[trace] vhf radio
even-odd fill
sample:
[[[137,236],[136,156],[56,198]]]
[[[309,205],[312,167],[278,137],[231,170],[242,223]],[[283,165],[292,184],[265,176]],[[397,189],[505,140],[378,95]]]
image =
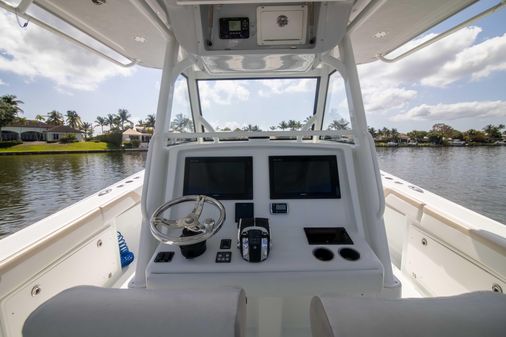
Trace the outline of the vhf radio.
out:
[[[261,262],[267,259],[271,246],[271,242],[269,222],[268,218],[240,218],[238,226],[238,238],[237,245],[240,250],[242,258],[249,262]]]

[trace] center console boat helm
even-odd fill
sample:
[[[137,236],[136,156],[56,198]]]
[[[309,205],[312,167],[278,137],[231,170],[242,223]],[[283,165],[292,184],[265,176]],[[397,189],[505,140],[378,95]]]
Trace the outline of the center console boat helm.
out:
[[[0,7],[66,38],[120,66],[138,65],[163,69],[154,132],[148,151],[140,204],[142,219],[134,274],[128,283],[129,291],[145,289],[156,299],[156,292],[194,293],[203,299],[210,298],[204,289],[242,288],[248,299],[245,327],[249,336],[311,336],[309,317],[311,298],[325,295],[397,298],[401,296],[401,283],[393,272],[384,222],[385,198],[373,140],[369,133],[356,65],[377,60],[396,61],[468,24],[471,20],[391,60],[386,56],[401,45],[477,1],[471,0],[425,1],[409,0],[258,1],[250,0],[93,0],[87,1],[23,0],[15,7],[9,2],[0,0]],[[275,81],[280,79],[298,81],[309,80],[315,83],[314,105],[305,124],[292,130],[250,131],[219,131],[205,112],[200,82],[256,80]],[[331,114],[327,105],[331,78],[340,75],[346,96],[351,128],[326,129],[323,122]],[[178,112],[173,109],[177,78],[183,78],[188,95],[191,127],[186,130],[171,128],[171,122]],[[9,327],[2,322],[0,334],[7,330],[19,337],[23,321],[41,302],[35,302],[23,308],[23,318],[9,316]],[[60,23],[52,26],[28,9],[40,10]],[[66,24],[84,33],[86,38],[78,39],[60,28]],[[275,106],[258,107],[258,121],[266,114],[276,114]],[[503,8],[506,1],[502,1],[473,19]],[[333,307],[328,301],[312,301],[319,309]],[[185,302],[190,308],[197,299],[193,298]],[[236,115],[241,113],[241,105],[234,105]],[[33,285],[32,298],[40,293]],[[96,41],[90,44],[85,41],[90,37]]]

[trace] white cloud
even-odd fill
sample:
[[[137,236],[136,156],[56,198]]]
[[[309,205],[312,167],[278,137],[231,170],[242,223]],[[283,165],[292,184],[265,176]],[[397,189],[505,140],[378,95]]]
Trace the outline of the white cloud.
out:
[[[257,82],[264,87],[259,89],[258,94],[263,97],[269,97],[275,95],[290,93],[297,93],[315,91],[315,80],[311,79],[273,79],[269,80],[261,80]]]
[[[453,120],[465,118],[475,118],[498,117],[506,117],[506,101],[502,101],[478,101],[449,104],[428,105],[424,104],[414,107],[405,114],[394,117],[393,120],[397,121],[408,120]]]
[[[492,38],[463,50],[456,55],[453,59],[449,60],[442,66],[438,72],[426,77],[422,80],[422,84],[431,86],[444,87],[459,80],[469,78],[472,80],[478,80],[488,76],[493,72],[506,70],[506,38],[506,33],[501,36]]]
[[[506,70],[506,34],[475,44],[478,36],[483,30],[478,27],[467,27],[446,38],[407,57],[397,62],[389,64],[379,61],[358,66],[362,87],[366,112],[385,111],[404,108],[416,98],[421,86],[430,87],[444,87],[461,80],[478,80],[486,77],[494,72]],[[424,41],[432,38],[435,34],[430,34],[410,42],[396,52],[397,55]]]
[[[95,90],[101,82],[116,76],[127,76],[133,72],[132,68],[127,69],[117,66],[57,36],[42,29],[34,24],[29,24],[27,28],[23,29],[18,26],[14,15],[7,13],[0,13],[0,48],[2,52],[0,56],[0,70],[14,73],[32,81],[37,78],[45,78],[55,82],[56,87],[64,91],[68,89],[90,91]]]
[[[199,92],[202,105],[207,107],[213,104],[228,105],[242,101],[246,101],[250,97],[250,92],[246,84],[231,80],[220,80],[216,81],[205,81],[199,82]]]
[[[359,67],[359,72],[365,85],[386,85],[384,84],[407,85],[412,84],[431,76],[441,73],[443,67],[446,63],[455,59],[456,55],[472,46],[478,35],[482,30],[478,27],[467,27],[425,48],[395,63],[386,63],[379,61],[363,65]],[[403,49],[408,49],[434,36],[434,34],[430,34],[424,37],[414,40],[407,44]]]
[[[8,84],[1,79],[0,80],[0,85],[3,85],[8,86]]]
[[[174,101],[179,104],[183,104],[188,105],[189,103],[188,90],[188,86],[186,81],[184,77],[179,77],[175,83],[174,90]],[[154,84],[156,85],[158,92],[160,89],[160,82],[156,81],[158,82]]]
[[[365,109],[367,111],[374,111],[401,108],[405,106],[418,95],[416,90],[411,90],[399,87],[385,87],[383,88],[370,86],[363,89],[363,93]]]

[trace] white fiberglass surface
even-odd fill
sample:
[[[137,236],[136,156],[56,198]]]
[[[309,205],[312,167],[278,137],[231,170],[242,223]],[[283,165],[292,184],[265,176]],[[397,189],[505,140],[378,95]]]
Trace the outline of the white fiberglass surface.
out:
[[[286,130],[299,130],[314,113],[316,102],[316,94],[318,86],[318,78],[291,78],[289,79],[258,79],[198,80],[198,86],[202,115],[216,131],[234,131],[238,130],[253,131]]]

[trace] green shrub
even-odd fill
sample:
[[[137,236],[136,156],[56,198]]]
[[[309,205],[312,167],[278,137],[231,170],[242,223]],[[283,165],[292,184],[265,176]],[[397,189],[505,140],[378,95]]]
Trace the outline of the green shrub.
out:
[[[139,147],[141,142],[139,141],[141,140],[132,140],[130,143],[132,148],[137,148]]]
[[[76,136],[73,134],[69,134],[59,139],[59,143],[65,144],[70,143],[77,142]]]
[[[114,132],[96,136],[97,141],[105,142],[109,144],[114,147],[118,148],[121,147],[122,143],[122,132],[118,131],[114,131]]]
[[[0,148],[8,148],[17,145],[21,144],[24,142],[17,140],[14,140],[10,141],[0,141]]]

